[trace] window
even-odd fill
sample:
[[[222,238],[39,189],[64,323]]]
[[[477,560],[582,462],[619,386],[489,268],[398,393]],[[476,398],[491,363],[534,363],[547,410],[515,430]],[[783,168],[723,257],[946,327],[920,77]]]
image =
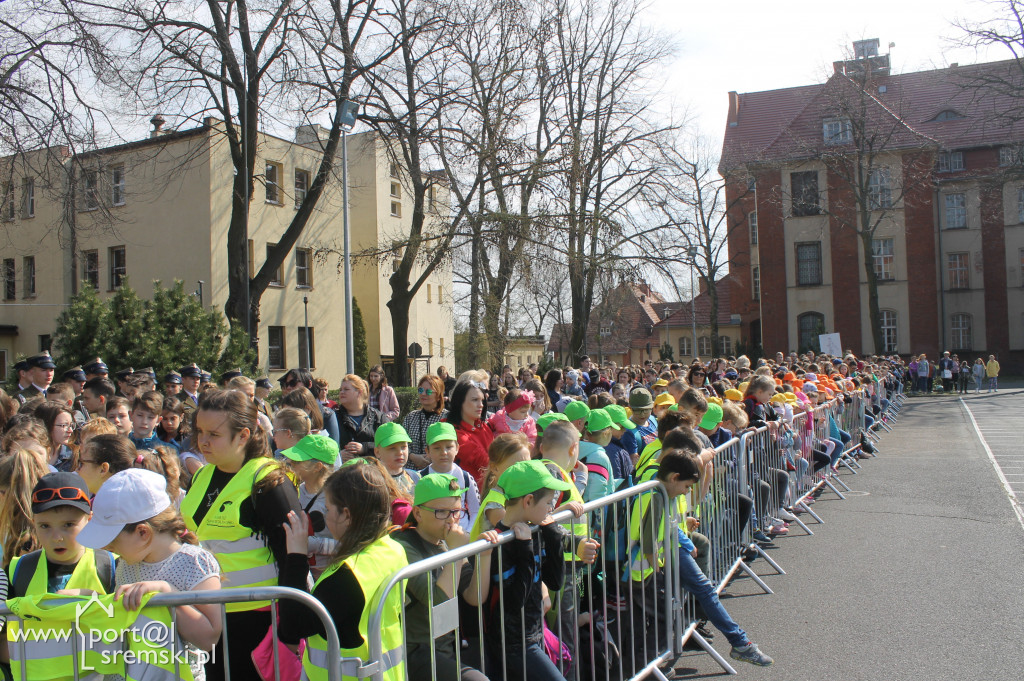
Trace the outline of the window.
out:
[[[804,352],[811,350],[817,351],[819,347],[819,342],[818,335],[825,333],[824,319],[824,315],[817,312],[807,312],[798,316],[798,352]]]
[[[728,355],[732,354],[732,338],[728,336],[720,336],[719,339],[720,351],[720,355]]]
[[[888,209],[892,207],[891,173],[889,167],[878,167],[871,170],[868,180],[868,199],[870,210]]]
[[[82,271],[82,279],[85,284],[95,290],[99,290],[99,259],[98,250],[91,250],[83,252]]]
[[[314,327],[300,327],[298,329],[298,336],[299,362],[301,368],[307,368],[311,369],[315,368],[315,360]]]
[[[611,324],[604,324],[600,326],[599,333],[601,337],[607,337],[611,335]]]
[[[250,280],[255,276],[255,256],[254,241],[250,238],[247,242],[248,270]]]
[[[434,340],[432,337],[428,337],[428,349],[427,356],[432,358],[434,351]],[[529,361],[529,356],[528,359]]]
[[[753,300],[760,300],[760,269],[757,265],[752,268],[752,296]]]
[[[98,175],[96,170],[85,170],[82,175],[82,193],[80,206],[82,210],[96,210],[99,206],[98,181]]]
[[[852,127],[850,119],[832,119],[823,121],[823,136],[825,144],[840,144],[852,141]]]
[[[701,356],[711,356],[711,342],[709,336],[702,336],[698,338],[698,354]]]
[[[295,207],[298,208],[304,200],[308,191],[310,184],[310,174],[307,170],[296,169],[294,172],[294,199]]]
[[[279,205],[281,202],[280,181],[281,173],[281,166],[276,163],[266,163],[265,168],[265,180],[266,202]]]
[[[49,334],[42,334],[38,336],[39,344],[39,351],[42,352],[44,351],[49,352],[52,350],[52,336]]]
[[[969,254],[965,252],[963,253],[951,253],[947,254],[947,265],[949,288],[950,290],[963,289],[969,289]]]
[[[283,265],[279,265],[274,272],[273,277],[269,283],[269,285],[276,286],[283,286]],[[278,244],[268,243],[266,245],[266,260],[269,260],[273,250]]]
[[[440,359],[444,360],[443,359],[445,355],[445,340],[443,337],[439,339],[439,343],[440,347],[439,354]]]
[[[311,288],[313,284],[312,279],[312,253],[311,249],[296,248],[295,251],[296,275],[296,286],[300,288]]]
[[[432,302],[431,295],[431,286],[432,285],[428,284],[426,285],[427,303],[431,303]]]
[[[24,256],[23,261],[24,293],[23,294],[25,298],[30,298],[36,296],[36,278],[35,261],[34,256]]]
[[[396,217],[401,217],[401,205],[400,201],[391,201],[390,208],[391,216]]]
[[[747,177],[747,192],[756,192],[756,177]]]
[[[818,186],[818,171],[803,171],[791,173],[792,209],[792,216],[796,217],[816,215],[820,214]]]
[[[966,200],[966,195],[963,193],[954,193],[945,195],[945,227],[948,229],[962,229],[967,227]]]
[[[110,172],[111,192],[111,204],[114,206],[120,206],[125,204],[125,175],[123,165],[112,167]]]
[[[427,195],[429,203],[430,210],[436,210],[437,206],[437,191],[435,185],[431,184],[427,189]]]
[[[3,259],[4,294],[4,300],[9,301],[16,299],[16,272],[15,261],[13,258]]]
[[[890,238],[872,240],[872,250],[875,276],[878,281],[892,281],[894,278],[894,239]]]
[[[8,182],[5,188],[3,208],[3,219],[7,221],[11,221],[15,219],[15,205],[14,182]]]
[[[822,284],[821,242],[796,243],[797,286],[816,286]]]
[[[750,235],[750,243],[756,245],[758,242],[758,235],[757,212],[755,211],[748,214],[748,220]]]
[[[692,356],[692,339],[688,336],[684,335],[679,338],[678,344],[680,360]]]
[[[895,311],[891,310],[880,310],[880,316],[883,347],[883,352],[888,353],[894,353],[898,352],[897,346],[898,342],[897,329],[897,315]]]
[[[119,246],[115,247],[111,247],[108,254],[109,262],[109,289],[113,290],[121,287],[126,276],[126,253],[125,246]]]
[[[971,315],[962,313],[952,315],[951,324],[951,347],[958,350],[968,350],[972,349],[972,322]]]
[[[938,113],[930,122],[939,122],[960,119],[965,117],[956,111],[947,109]]]
[[[284,333],[284,327],[276,326],[268,326],[268,365],[270,369],[284,369],[286,359]]]
[[[22,218],[33,218],[35,214],[34,178],[24,178],[22,186],[22,204],[21,208]]]
[[[394,182],[394,181],[390,183],[390,196],[396,198],[401,198],[401,186],[399,182]]]
[[[438,285],[437,288],[437,303],[439,304],[443,304],[443,289],[442,285]]]
[[[1002,146],[999,150],[999,166],[1008,166],[1020,164],[1023,155],[1021,147],[1015,146]]]
[[[947,172],[960,171],[964,169],[963,157],[963,153],[958,150],[953,152],[940,152],[937,161],[937,168],[939,172]]]
[[[390,177],[397,179],[399,176],[399,165],[395,162],[391,162],[389,170]]]

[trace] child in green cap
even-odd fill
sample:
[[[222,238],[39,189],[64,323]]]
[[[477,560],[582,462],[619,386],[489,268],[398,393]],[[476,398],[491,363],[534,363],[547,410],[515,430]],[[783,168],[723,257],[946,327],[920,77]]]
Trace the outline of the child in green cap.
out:
[[[409,455],[409,445],[411,439],[405,430],[400,424],[392,422],[385,422],[378,427],[374,435],[374,454],[387,471],[400,491],[412,500],[415,484],[420,479],[420,474],[405,468]]]
[[[506,494],[505,515],[495,528],[499,532],[513,531],[515,539],[497,548],[502,552],[500,561],[492,558],[492,552],[481,554],[479,567],[463,591],[463,597],[472,606],[482,605],[483,619],[482,637],[485,643],[485,673],[505,671],[504,677],[510,681],[527,678],[533,681],[559,681],[565,678],[544,650],[543,607],[546,590],[557,591],[563,588],[565,570],[564,553],[573,550],[573,541],[561,526],[551,521],[550,514],[557,492],[568,491],[572,484],[554,478],[544,463],[537,459],[512,464],[499,478],[498,483]],[[592,564],[597,554],[596,542],[588,541],[581,552],[583,562]],[[540,526],[535,533],[532,526]]]
[[[288,466],[300,480],[299,491],[299,504],[309,517],[314,533],[309,539],[310,571],[315,581],[329,564],[336,547],[336,542],[326,526],[327,507],[326,498],[322,492],[325,481],[334,470],[334,465],[340,450],[336,441],[327,435],[310,435],[303,436],[293,447],[282,450],[281,455],[288,461]]]
[[[459,521],[462,528],[469,534],[480,507],[479,491],[475,479],[454,462],[458,449],[457,433],[450,423],[440,421],[430,425],[426,432],[427,457],[431,462],[429,466],[420,472],[423,477],[432,474],[444,474],[454,477],[463,491],[463,499],[464,509]]]

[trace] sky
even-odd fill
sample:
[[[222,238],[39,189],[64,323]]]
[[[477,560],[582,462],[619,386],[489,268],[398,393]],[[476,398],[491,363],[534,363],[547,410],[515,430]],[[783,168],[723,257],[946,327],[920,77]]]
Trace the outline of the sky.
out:
[[[753,92],[823,82],[832,71],[832,62],[843,58],[852,51],[853,40],[879,38],[881,54],[889,52],[894,74],[948,66],[952,63],[967,64],[1010,58],[1010,53],[994,49],[981,53],[954,44],[963,33],[952,24],[957,20],[973,21],[994,16],[998,6],[987,0],[862,0],[842,2],[831,0],[735,0],[731,1],[651,0],[643,18],[676,39],[678,54],[666,81],[666,94],[674,99],[677,106],[686,107],[699,132],[713,140],[719,149],[724,131],[728,91]]]

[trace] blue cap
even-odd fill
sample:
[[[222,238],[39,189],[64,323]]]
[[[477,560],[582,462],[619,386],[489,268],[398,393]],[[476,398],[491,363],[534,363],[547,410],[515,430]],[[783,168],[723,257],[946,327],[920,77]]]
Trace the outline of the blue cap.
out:
[[[168,384],[182,385],[182,378],[180,374],[176,372],[172,371],[164,375],[163,383]]]
[[[202,372],[198,365],[193,363],[179,369],[178,372],[182,377],[199,378],[201,377]]]
[[[85,382],[87,380],[85,372],[79,365],[65,372],[62,377],[65,381]]]
[[[130,367],[117,371],[115,375],[117,379],[122,381],[127,380],[128,377],[134,373],[134,369]]]
[[[200,374],[200,378],[201,382],[210,382],[212,377],[210,373],[205,371],[201,371]]]
[[[221,375],[220,380],[223,383],[225,383],[236,377],[243,375],[243,372],[238,368],[226,371]]]
[[[265,377],[256,380],[256,387],[269,390],[273,389],[273,385],[269,378]]]
[[[36,368],[55,369],[56,366],[48,350],[26,358],[27,368]]]
[[[157,378],[155,371],[152,367],[148,367],[141,369],[134,372],[133,373],[145,375],[149,377],[155,382]]]
[[[103,361],[103,360],[97,357],[92,361],[84,365],[83,369],[86,374],[109,374],[109,368]]]

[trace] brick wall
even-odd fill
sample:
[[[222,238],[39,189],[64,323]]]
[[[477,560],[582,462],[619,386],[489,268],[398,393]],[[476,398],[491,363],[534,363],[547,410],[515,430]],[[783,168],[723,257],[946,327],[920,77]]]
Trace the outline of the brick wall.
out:
[[[907,188],[904,198],[905,233],[909,300],[908,324],[902,328],[908,328],[911,354],[927,353],[930,358],[939,355],[939,306],[936,275],[937,258],[935,232],[934,197],[932,185],[922,180],[915,166],[915,161],[921,161],[917,156],[906,155],[904,159],[903,180]]]
[[[855,226],[857,221],[855,197],[852,186],[837,173],[830,169],[827,173],[831,254],[833,307],[834,311],[833,331],[840,334],[844,349],[850,349],[859,356],[862,352],[862,309],[859,282],[863,264],[858,251],[859,238]]]
[[[795,347],[795,338],[791,343],[788,334],[788,312],[786,270],[792,264],[785,247],[782,207],[781,171],[771,170],[758,175],[757,208],[758,212],[760,269],[761,285],[762,345],[766,354],[772,356],[777,351],[787,352]]]

